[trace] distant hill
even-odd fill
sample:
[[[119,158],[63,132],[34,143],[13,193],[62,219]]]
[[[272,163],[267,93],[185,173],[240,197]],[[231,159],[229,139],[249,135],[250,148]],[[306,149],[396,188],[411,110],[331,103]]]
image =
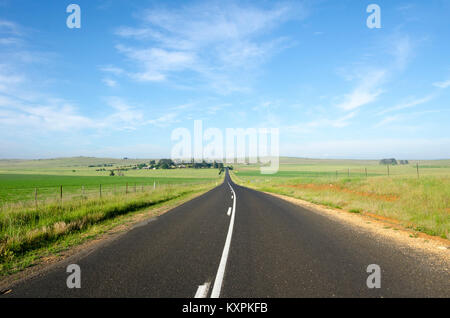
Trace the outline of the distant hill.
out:
[[[127,159],[107,158],[87,157],[81,156],[79,157],[74,157],[47,159],[35,159],[31,160],[13,159],[0,159],[0,169],[4,170],[30,168],[30,169],[37,168],[74,167],[86,167],[92,165],[114,164],[115,165],[133,165],[143,163],[147,163],[151,160],[157,160],[160,158],[138,159]],[[379,160],[337,159],[317,159],[311,158],[289,157],[282,156],[284,157],[280,157],[280,164],[285,165],[360,165],[364,166],[369,165],[379,165]],[[409,164],[416,164],[418,161],[421,165],[444,166],[450,166],[450,159],[443,159],[441,160],[409,160]]]
[[[13,159],[0,159],[0,169],[5,169],[12,168],[12,169],[25,167],[30,168],[43,168],[66,167],[84,167],[92,165],[110,164],[119,165],[132,165],[146,162],[147,163],[152,159],[122,159],[108,158],[86,157],[81,156],[79,157],[55,158],[53,159],[35,159],[31,160]]]

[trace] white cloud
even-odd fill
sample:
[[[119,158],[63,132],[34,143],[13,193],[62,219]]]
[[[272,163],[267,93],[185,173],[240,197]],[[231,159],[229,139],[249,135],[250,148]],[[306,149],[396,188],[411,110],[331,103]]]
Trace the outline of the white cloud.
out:
[[[114,109],[114,112],[105,118],[105,120],[99,125],[109,127],[115,127],[119,129],[134,130],[138,127],[143,125],[144,121],[144,116],[142,112],[131,106],[121,98],[114,96],[107,98],[107,105]]]
[[[341,102],[336,106],[345,111],[351,111],[372,103],[376,101],[380,95],[387,91],[384,87],[393,77],[405,68],[412,58],[414,43],[408,35],[403,35],[396,34],[385,39],[376,49],[385,52],[391,61],[393,59],[388,56],[393,56],[394,58],[392,62],[381,65],[377,68],[369,65],[361,66],[361,63],[356,63],[359,67],[352,73],[344,72],[342,75],[348,80],[357,80],[356,87],[349,93],[341,97]],[[371,59],[372,65],[374,63]]]
[[[384,80],[385,80],[386,72],[385,70],[377,70],[366,73],[367,74],[360,77],[360,81],[356,88],[350,93],[345,95],[342,102],[337,106],[341,109],[348,111],[353,110],[370,103],[374,102],[377,98],[383,91],[380,87]]]
[[[116,48],[130,59],[134,60],[139,64],[142,71],[130,74],[132,77],[140,81],[161,81],[165,79],[168,72],[177,71],[181,71],[190,67],[194,63],[195,59],[194,55],[192,53],[179,51],[169,51],[162,49],[156,48],[142,49],[138,49],[122,45],[118,45]]]
[[[103,78],[102,81],[104,84],[110,87],[116,87],[117,85],[117,81],[114,80],[110,78]]]
[[[409,36],[400,36],[396,35],[391,39],[391,43],[393,43],[389,49],[391,53],[395,58],[395,67],[400,69],[404,69],[409,62],[412,56],[413,50],[413,43]]]
[[[404,115],[402,115],[396,114],[398,115],[393,115],[387,116],[380,121],[376,124],[373,126],[376,128],[386,125],[390,123],[395,122],[404,118]]]
[[[146,121],[146,123],[151,124],[158,127],[166,127],[171,124],[178,122],[180,121],[177,119],[178,113],[174,112],[170,112],[170,113],[165,114],[155,119],[153,119]]]
[[[124,72],[124,70],[120,68],[112,66],[102,66],[104,67],[100,67],[100,69],[101,71],[113,74],[117,76],[123,74]]]
[[[56,104],[49,100],[40,102],[48,102],[45,104],[33,104],[29,105],[17,100],[13,99],[0,104],[0,123],[5,126],[14,127],[22,127],[27,130],[32,129],[37,129],[42,132],[47,131],[69,131],[97,127],[97,123],[90,119],[77,113],[75,109],[72,105],[66,103]]]
[[[395,122],[410,120],[420,115],[426,115],[424,114],[435,113],[439,111],[433,110],[426,110],[428,111],[423,111],[411,113],[404,113],[392,115],[387,116],[380,121],[376,124],[373,126],[376,128]],[[415,127],[418,128],[418,126]]]
[[[427,96],[422,98],[416,99],[418,98],[413,98],[408,101],[386,109],[385,109],[377,114],[380,115],[390,112],[392,112],[409,108],[419,105],[427,103],[435,97],[434,95],[429,95]]]
[[[179,9],[164,10],[159,7],[148,10],[141,14],[142,25],[138,27],[121,27],[117,29],[116,34],[123,38],[139,40],[139,45],[119,45],[115,47],[130,60],[135,62],[139,70],[128,73],[135,79],[141,81],[160,81],[167,80],[172,75],[178,72],[188,71],[197,76],[196,84],[200,81],[209,87],[223,93],[245,90],[251,73],[256,73],[256,69],[272,55],[286,47],[287,41],[283,37],[267,39],[267,33],[289,19],[304,17],[306,11],[298,4],[279,3],[267,9],[259,8],[235,2],[208,2],[201,4],[191,4]],[[191,78],[187,79],[182,77],[190,85],[194,84]],[[251,68],[253,72],[247,72]]]
[[[350,119],[354,118],[358,112],[354,111],[349,113],[348,113],[335,119],[323,118],[316,119],[308,122],[304,122],[293,125],[289,125],[284,128],[288,133],[299,134],[311,133],[315,130],[322,128],[330,128],[328,127],[337,128],[342,128],[346,127],[351,124]]]
[[[11,21],[0,19],[0,35],[1,33],[8,34],[21,35],[21,33],[19,25]]]
[[[19,39],[14,37],[3,37],[5,38],[0,38],[0,45],[17,45],[22,43],[23,42]]]
[[[450,87],[450,80],[448,80],[441,82],[437,82],[433,83],[434,86],[440,88],[444,89]]]

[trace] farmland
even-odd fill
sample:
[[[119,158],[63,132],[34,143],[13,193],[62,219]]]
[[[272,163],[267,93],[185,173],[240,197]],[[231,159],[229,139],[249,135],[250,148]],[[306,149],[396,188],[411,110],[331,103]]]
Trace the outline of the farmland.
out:
[[[314,203],[359,214],[374,215],[395,220],[404,226],[412,229],[445,238],[450,238],[450,160],[423,161],[419,162],[412,161],[407,165],[400,165],[390,166],[380,165],[378,161],[350,160],[320,160],[293,158],[281,158],[280,170],[275,175],[261,175],[257,165],[242,165],[236,166],[233,174],[236,181],[241,184],[259,190],[281,194],[305,200]]]
[[[223,177],[217,169],[180,169],[148,170],[130,169],[124,171],[123,176],[109,176],[109,171],[98,171],[98,166],[108,165],[111,169],[120,166],[132,166],[140,162],[121,161],[112,159],[82,158],[70,158],[66,159],[29,161],[0,160],[0,276],[17,271],[34,264],[44,257],[81,243],[88,237],[93,238],[110,228],[125,222],[135,214],[153,210],[159,207],[173,206],[203,192],[207,191],[219,183]]]
[[[207,180],[215,180],[218,176],[218,169],[180,169],[154,170],[132,169],[132,165],[144,162],[143,160],[129,160],[86,158],[68,158],[66,159],[34,160],[30,161],[18,160],[0,160],[0,204],[15,202],[34,200],[36,189],[38,200],[59,198],[62,185],[64,198],[90,194],[99,196],[101,184],[103,193],[114,192],[127,192],[127,183],[129,192],[148,189],[166,184],[184,184],[201,183]],[[119,167],[128,167],[123,176],[109,176],[110,170]],[[108,166],[103,168],[103,164]]]

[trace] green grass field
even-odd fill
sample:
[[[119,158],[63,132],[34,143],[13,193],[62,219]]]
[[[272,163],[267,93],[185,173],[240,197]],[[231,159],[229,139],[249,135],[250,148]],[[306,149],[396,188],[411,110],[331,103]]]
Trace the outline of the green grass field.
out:
[[[100,167],[89,167],[89,165],[112,164],[116,167],[121,167],[143,162],[148,162],[148,160],[125,160],[90,158],[75,158],[26,161],[20,160],[0,160],[0,206],[6,203],[34,200],[36,188],[38,201],[60,198],[60,187],[63,186],[63,198],[69,199],[73,196],[81,196],[84,190],[84,195],[100,195],[100,184],[103,193],[126,192],[127,184],[129,193],[139,190],[148,189],[166,184],[193,184],[205,182],[205,180],[214,180],[218,178],[218,169],[180,169],[158,170],[129,170],[124,172],[125,176],[109,176],[109,170],[113,167],[105,167],[106,171],[95,171]]]
[[[109,226],[117,225],[127,220],[127,216],[145,209],[152,209],[159,206],[169,205],[212,188],[223,180],[223,174],[219,175],[219,169],[178,169],[156,170],[132,170],[124,171],[125,176],[109,176],[109,171],[96,171],[97,167],[89,167],[89,165],[112,163],[114,167],[121,167],[143,162],[139,161],[89,158],[69,158],[65,159],[23,161],[13,160],[0,160],[0,276],[12,273],[34,264],[42,257],[83,242],[87,234],[93,238]],[[61,185],[63,189],[63,199],[59,198]],[[37,200],[35,200],[35,189],[37,189]]]
[[[217,169],[124,170],[124,176],[109,176],[109,169],[120,167],[129,167],[149,160],[123,160],[80,157],[45,160],[0,160],[0,276],[15,272],[38,262],[40,258],[61,251],[104,232],[106,228],[119,225],[131,215],[142,210],[173,204],[196,194],[207,191],[223,180],[223,174],[219,176]],[[355,213],[373,214],[398,220],[404,226],[433,235],[450,238],[450,160],[420,161],[418,176],[414,160],[408,165],[388,167],[379,165],[377,161],[351,160],[321,160],[315,159],[281,158],[280,170],[274,175],[261,175],[257,165],[235,165],[232,175],[236,182],[260,190],[282,194]],[[88,166],[110,164],[105,171],[97,171],[98,167]],[[63,200],[60,199],[60,186],[63,186]],[[33,199],[37,187],[37,202]]]
[[[409,165],[389,166],[389,176],[387,166],[379,165],[377,161],[351,160],[328,160],[289,158],[281,158],[279,171],[273,175],[261,175],[257,165],[239,165],[234,167],[233,175],[235,180],[239,183],[259,190],[281,194],[298,198],[315,203],[357,213],[373,214],[397,220],[403,225],[412,229],[445,238],[450,238],[450,160],[422,161],[418,162],[410,161]],[[418,175],[416,163],[420,166]]]

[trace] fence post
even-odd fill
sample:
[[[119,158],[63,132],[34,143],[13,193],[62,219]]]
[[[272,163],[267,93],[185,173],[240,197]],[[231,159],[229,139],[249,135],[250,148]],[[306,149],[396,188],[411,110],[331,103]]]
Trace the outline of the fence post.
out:
[[[365,168],[365,176],[367,177],[368,176],[367,172],[367,168]]]
[[[389,163],[387,166],[387,174],[389,177],[390,173],[389,168]]]
[[[348,167],[348,177],[350,177],[350,169]]]
[[[128,192],[128,181],[126,184],[126,195]]]
[[[156,188],[156,182],[157,181],[153,180],[153,190],[157,189]]]
[[[60,189],[60,198],[62,202],[63,194],[63,188],[61,184]]]
[[[84,189],[84,185],[82,185],[82,199],[84,199],[85,193]]]
[[[34,197],[35,201],[35,206],[37,212],[38,207],[37,202],[37,188],[35,188],[35,193]]]
[[[102,196],[102,186],[100,183],[100,199]]]
[[[419,179],[419,169],[418,162],[416,164],[417,176]]]

